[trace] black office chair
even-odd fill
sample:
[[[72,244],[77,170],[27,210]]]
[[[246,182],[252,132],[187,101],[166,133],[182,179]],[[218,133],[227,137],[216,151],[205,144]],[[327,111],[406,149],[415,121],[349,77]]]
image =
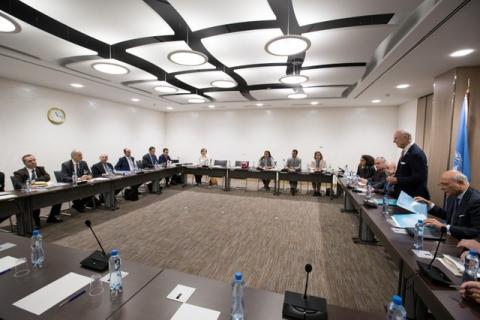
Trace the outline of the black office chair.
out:
[[[229,161],[225,160],[214,160],[214,166],[224,167],[226,168],[227,166],[227,162]]]
[[[142,160],[136,160],[136,164],[139,169],[144,169],[143,162]]]

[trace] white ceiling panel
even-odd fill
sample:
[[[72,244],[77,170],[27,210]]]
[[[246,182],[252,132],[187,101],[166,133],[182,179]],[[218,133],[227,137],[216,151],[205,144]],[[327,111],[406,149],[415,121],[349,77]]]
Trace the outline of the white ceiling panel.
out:
[[[310,98],[330,98],[341,97],[344,90],[348,88],[348,87],[344,86],[346,87],[318,87],[304,88],[304,93],[306,93],[309,99]]]
[[[119,83],[127,81],[148,80],[158,80],[155,76],[138,68],[134,67],[130,65],[114,59],[94,59],[90,60],[72,63],[65,66],[70,69],[77,71],[100,78],[114,82]],[[125,67],[130,71],[126,74],[114,75],[103,73],[93,69],[92,65],[96,63],[111,63]]]
[[[234,71],[242,77],[246,81],[248,85],[266,84],[275,83],[280,83],[279,78],[280,78],[286,75],[286,71],[287,67],[285,66],[273,66],[271,67],[245,68],[246,69],[235,69]]]
[[[189,103],[189,99],[203,99],[206,101],[203,103],[208,103],[211,101],[210,100],[202,96],[195,94],[181,94],[179,95],[175,95],[163,96],[163,98],[168,100],[174,102],[182,104],[195,104],[190,102]]]
[[[260,100],[271,100],[284,99],[288,99],[288,95],[292,93],[293,93],[293,89],[270,89],[254,90],[250,91],[251,94],[255,99]]]
[[[109,44],[113,44],[132,39],[151,36],[166,35],[173,35],[174,33],[170,27],[162,18],[143,1],[135,0],[50,0],[23,0],[21,1],[62,23],[71,27],[76,30]]]
[[[283,62],[287,62],[287,57],[274,56],[267,53],[264,48],[266,43],[273,38],[283,35],[280,29],[264,29],[260,30],[254,30],[230,33],[205,38],[201,40],[203,44],[209,52],[225,65],[229,67],[251,64]]]
[[[204,72],[197,72],[185,74],[176,75],[175,77],[179,80],[199,89],[214,87],[211,82],[218,80],[225,80],[234,82],[236,84],[235,80],[233,79],[227,74],[222,71],[206,71]]]
[[[300,26],[326,21],[360,16],[381,14],[398,13],[407,13],[415,9],[423,0],[354,0],[335,0],[334,4],[329,0],[293,0],[293,8],[298,22]]]
[[[206,92],[205,95],[207,95],[215,99],[216,101],[221,102],[231,102],[250,101],[244,97],[240,92],[236,91],[219,91],[217,92]]]
[[[96,55],[97,52],[87,49],[52,35],[34,27],[1,11],[0,12],[6,16],[17,22],[21,28],[20,32],[16,33],[0,33],[0,45],[32,55],[43,60],[50,61],[72,56],[91,55]]]
[[[302,34],[311,40],[312,44],[310,48],[306,53],[306,57],[304,61],[303,66],[358,62],[369,62],[375,49],[380,43],[392,30],[393,25],[377,25],[373,26],[366,26],[324,30]]]
[[[188,24],[193,32],[195,31],[215,26],[250,21],[275,20],[276,17],[268,4],[267,0],[204,0],[200,1],[182,0],[170,0],[169,2],[179,13]]]
[[[178,91],[175,93],[191,93],[188,91],[184,90],[172,85],[167,82],[163,81],[145,81],[147,82],[142,82],[138,83],[130,84],[128,86],[142,90],[150,92],[153,94],[160,95],[165,95],[160,92],[157,91],[153,88],[160,86],[164,86],[176,88]]]
[[[183,41],[173,41],[169,42],[163,42],[157,43],[141,46],[131,48],[126,50],[130,54],[137,56],[154,64],[166,71],[168,73],[192,70],[209,69],[215,69],[215,66],[208,63],[198,66],[183,66],[172,62],[168,59],[168,55],[172,52],[178,50],[191,50],[187,43]]]
[[[302,85],[305,87],[316,86],[333,85],[348,84],[350,85],[355,83],[360,80],[365,71],[366,67],[336,67],[334,68],[325,68],[306,70],[302,70],[301,74],[309,77],[309,80]]]

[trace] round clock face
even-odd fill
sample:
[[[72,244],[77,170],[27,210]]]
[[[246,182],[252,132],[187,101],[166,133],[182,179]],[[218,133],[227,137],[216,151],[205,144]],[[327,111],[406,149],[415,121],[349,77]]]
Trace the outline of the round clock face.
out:
[[[55,124],[61,124],[65,121],[66,115],[64,111],[58,108],[52,108],[48,110],[48,114],[47,114],[49,121]]]

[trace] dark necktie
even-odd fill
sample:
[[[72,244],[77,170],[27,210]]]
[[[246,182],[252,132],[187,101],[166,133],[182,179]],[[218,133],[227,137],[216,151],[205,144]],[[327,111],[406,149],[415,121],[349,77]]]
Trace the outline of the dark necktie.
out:
[[[449,218],[448,223],[451,224],[452,224],[456,215],[457,210],[461,199],[455,198],[452,205],[451,206],[449,214]]]
[[[82,175],[80,173],[80,171],[79,164],[77,163],[75,165],[77,177],[78,176]]]
[[[37,177],[36,172],[34,167],[32,170],[32,174],[31,178],[32,182],[33,180],[37,180]]]

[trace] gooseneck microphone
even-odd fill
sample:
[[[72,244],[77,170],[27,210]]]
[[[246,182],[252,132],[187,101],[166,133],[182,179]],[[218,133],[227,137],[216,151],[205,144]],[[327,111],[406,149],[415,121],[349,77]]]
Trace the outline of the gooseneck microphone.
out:
[[[309,274],[312,270],[312,268],[311,264],[306,264],[305,267],[305,271],[307,274],[306,278],[305,289],[303,297],[303,299],[307,300],[307,292],[308,286]]]
[[[441,227],[441,232],[434,255],[427,268],[430,269],[437,256],[439,250],[440,244],[443,240],[443,235],[447,230],[448,229],[444,226]]]
[[[99,246],[100,247],[103,254],[105,256],[107,255],[104,250],[104,249],[95,233],[91,225],[92,225],[90,220],[86,220],[85,223],[86,226],[90,229],[96,240]]]

